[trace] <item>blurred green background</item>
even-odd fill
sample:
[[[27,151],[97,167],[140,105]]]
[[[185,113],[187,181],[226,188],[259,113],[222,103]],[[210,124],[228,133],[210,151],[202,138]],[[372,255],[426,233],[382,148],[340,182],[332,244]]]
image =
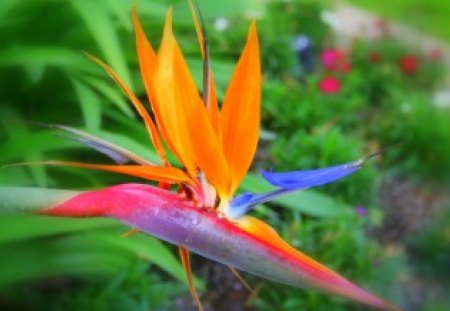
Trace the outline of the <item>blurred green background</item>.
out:
[[[450,97],[447,44],[450,40],[447,1],[353,1],[340,3],[306,0],[278,1],[199,1],[208,30],[214,75],[221,99],[243,46],[250,19],[257,18],[264,78],[261,140],[253,168],[240,190],[260,192],[268,186],[256,175],[260,169],[288,170],[316,168],[350,161],[390,147],[357,174],[331,185],[294,194],[257,208],[254,214],[270,223],[293,245],[354,281],[409,310],[450,310],[450,205],[449,201],[450,165]],[[146,97],[140,80],[130,16],[131,0],[40,0],[2,0],[0,7],[0,164],[53,159],[108,163],[107,158],[76,143],[56,136],[53,131],[21,121],[64,124],[88,131],[154,160],[157,156],[149,145],[145,129],[121,92],[100,68],[86,59],[80,51],[88,51],[109,63],[140,97]],[[126,239],[120,236],[127,228],[113,221],[101,219],[80,220],[1,214],[0,222],[0,310],[195,310],[174,247],[138,233]],[[258,294],[253,296],[223,267],[194,256],[194,270],[206,310],[367,310],[354,303],[317,293],[275,284],[249,275],[244,276]],[[35,166],[0,168],[0,185],[90,189],[134,180],[117,175],[77,169]],[[201,82],[201,58],[187,4],[184,0],[137,0],[138,10],[147,34],[156,48],[159,44],[166,8],[173,4],[175,32],[199,86]],[[370,41],[363,27],[359,36],[346,37],[339,25],[339,7],[353,5],[373,16]],[[418,32],[416,44],[407,44],[391,29],[391,18]],[[437,37],[439,44],[433,47],[421,44],[421,33]],[[343,16],[349,20],[358,16]]]

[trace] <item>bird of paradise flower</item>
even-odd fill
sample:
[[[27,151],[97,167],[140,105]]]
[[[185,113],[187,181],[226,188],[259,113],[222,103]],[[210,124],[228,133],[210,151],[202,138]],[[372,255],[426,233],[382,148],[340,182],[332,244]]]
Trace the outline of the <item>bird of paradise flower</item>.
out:
[[[167,12],[161,46],[156,54],[145,34],[134,6],[132,16],[141,75],[153,113],[154,119],[139,99],[110,67],[94,56],[86,55],[103,68],[122,89],[143,119],[151,141],[161,160],[161,165],[154,164],[128,150],[82,131],[64,126],[53,126],[72,138],[110,156],[118,165],[90,164],[75,162],[47,161],[33,164],[62,165],[120,173],[158,182],[158,187],[142,184],[121,184],[99,190],[80,192],[43,189],[37,192],[42,198],[31,203],[31,209],[41,214],[69,217],[111,217],[129,225],[135,230],[147,233],[178,246],[181,260],[187,276],[190,291],[200,311],[202,307],[193,283],[189,257],[190,251],[227,265],[236,273],[235,268],[278,282],[299,287],[308,287],[337,295],[384,310],[399,310],[395,306],[360,288],[286,243],[267,223],[245,214],[255,206],[290,192],[328,183],[358,171],[362,166],[364,159],[321,169],[279,173],[263,172],[262,176],[277,189],[268,193],[258,194],[247,193],[232,197],[249,168],[257,148],[259,130],[261,82],[258,35],[255,22],[251,22],[245,47],[240,57],[220,109],[210,66],[206,34],[201,17],[199,22],[196,7],[189,1],[202,54],[204,69],[202,97],[198,92],[182,53],[172,32],[172,9]],[[164,144],[182,164],[183,170],[169,164]],[[172,191],[174,184],[177,189],[176,193]]]

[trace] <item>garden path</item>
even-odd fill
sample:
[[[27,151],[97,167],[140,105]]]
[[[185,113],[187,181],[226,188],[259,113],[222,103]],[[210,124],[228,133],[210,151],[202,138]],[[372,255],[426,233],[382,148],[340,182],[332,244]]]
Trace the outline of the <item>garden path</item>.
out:
[[[378,39],[381,36],[387,34],[405,43],[413,46],[417,46],[425,53],[432,51],[440,51],[444,61],[450,66],[450,45],[436,38],[421,32],[401,23],[393,21],[388,21],[384,18],[376,15],[368,11],[346,4],[338,4],[334,9],[327,14],[327,19],[337,34],[339,39],[343,44],[347,43],[356,38],[362,38],[372,40]]]

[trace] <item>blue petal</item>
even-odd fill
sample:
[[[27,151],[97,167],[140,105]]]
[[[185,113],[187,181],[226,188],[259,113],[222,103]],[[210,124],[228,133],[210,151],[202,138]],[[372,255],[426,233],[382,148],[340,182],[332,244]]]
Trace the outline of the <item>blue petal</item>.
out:
[[[230,206],[227,212],[227,216],[232,219],[236,219],[244,215],[249,211],[255,206],[269,201],[275,198],[294,191],[299,189],[279,189],[281,188],[265,193],[261,194],[257,194],[245,193],[235,198],[230,202]]]
[[[271,200],[277,197],[296,191],[329,183],[351,174],[359,170],[363,165],[366,159],[370,158],[371,156],[364,159],[334,166],[318,169],[277,173],[266,171],[261,172],[264,179],[274,186],[279,187],[269,192],[261,194],[257,194],[245,193],[234,198],[230,203],[230,207],[227,214],[230,218],[235,219],[241,217],[257,205]]]
[[[313,187],[329,183],[351,174],[359,170],[364,162],[363,160],[358,160],[347,163],[329,167],[318,169],[277,173],[273,173],[269,171],[264,171],[260,173],[268,182],[277,187],[288,189],[301,189]]]
[[[246,214],[246,213],[252,208],[250,207],[255,205],[251,203],[256,195],[252,194],[253,193],[246,192],[236,197],[230,202],[230,206],[227,213],[227,216],[233,219],[236,219]]]

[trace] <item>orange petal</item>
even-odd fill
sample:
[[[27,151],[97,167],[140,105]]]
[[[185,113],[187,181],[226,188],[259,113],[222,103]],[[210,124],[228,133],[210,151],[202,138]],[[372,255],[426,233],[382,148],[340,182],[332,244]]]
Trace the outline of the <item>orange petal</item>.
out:
[[[259,47],[256,26],[254,21],[250,27],[246,45],[237,65],[224,99],[221,114],[223,149],[231,170],[232,180],[231,191],[233,192],[238,186],[240,182],[247,172],[255,154],[259,135],[261,83],[261,78],[259,54]]]
[[[183,171],[177,168],[173,167],[150,166],[146,165],[116,165],[94,164],[66,161],[44,161],[40,162],[20,163],[16,165],[50,165],[74,167],[82,168],[105,171],[138,177],[144,179],[163,182],[176,183],[187,182],[191,183],[192,181]]]
[[[96,63],[104,69],[112,78],[128,97],[135,108],[144,121],[152,143],[161,159],[165,163],[167,163],[166,155],[160,140],[156,127],[149,114],[138,98],[134,94],[131,90],[120,78],[114,71],[111,67],[92,55],[85,53],[87,57]]]
[[[236,221],[236,223],[239,227],[245,231],[250,233],[253,235],[258,237],[266,242],[271,245],[281,249],[286,252],[292,255],[297,256],[299,252],[282,239],[275,230],[271,226],[264,222],[256,218],[249,216],[244,216]]]
[[[209,94],[207,106],[207,111],[212,125],[220,143],[222,142],[222,138],[220,122],[220,114],[219,110],[217,96],[212,73],[211,71],[209,77],[210,81],[208,84],[209,89],[208,94]]]
[[[153,49],[144,32],[137,13],[135,5],[132,9],[132,17],[136,39],[136,46],[142,79],[148,96],[149,101],[155,116],[158,127],[162,136],[170,150],[180,159],[180,158],[171,140],[171,138],[161,119],[161,115],[155,92],[154,81],[154,75],[157,65],[157,57]]]
[[[191,176],[195,176],[195,168],[197,164],[205,174],[209,182],[218,190],[219,194],[224,194],[228,192],[230,180],[228,167],[205,107],[202,102],[183,56],[173,36],[171,24],[172,18],[172,11],[168,11],[162,43],[158,55],[158,68],[155,74],[155,85],[158,103],[165,103],[160,106],[162,121],[170,134],[175,147]]]

